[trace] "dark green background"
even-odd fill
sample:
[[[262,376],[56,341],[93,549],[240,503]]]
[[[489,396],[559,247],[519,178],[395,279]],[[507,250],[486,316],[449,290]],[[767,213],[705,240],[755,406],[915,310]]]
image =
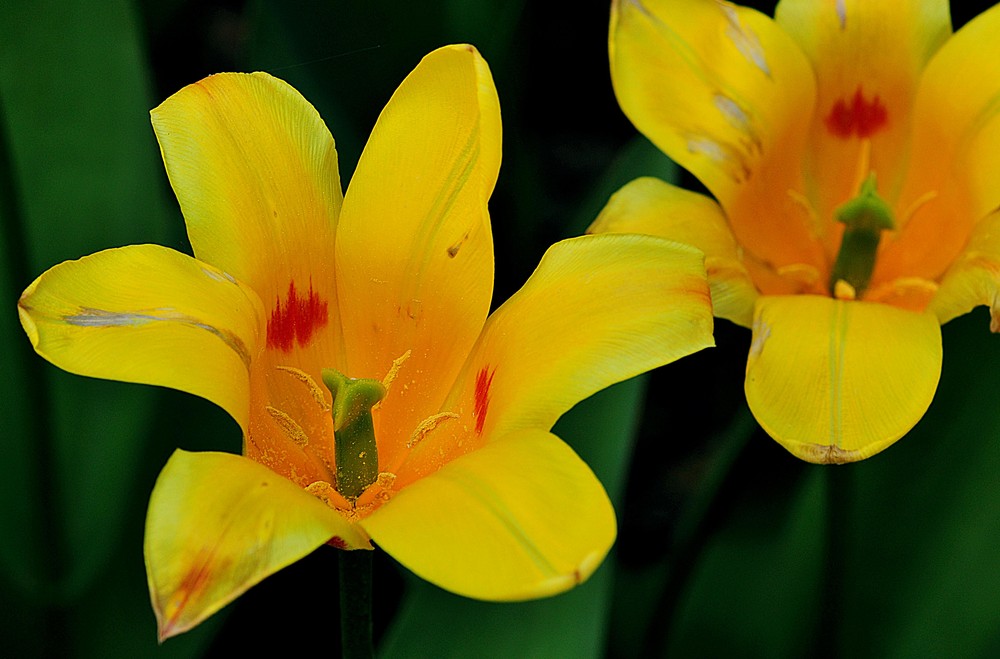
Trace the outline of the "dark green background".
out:
[[[0,293],[7,310],[0,318],[0,655],[19,657],[194,657],[257,649],[272,638],[289,654],[338,656],[336,553],[327,547],[262,583],[200,628],[157,647],[142,562],[142,530],[146,503],[156,475],[174,448],[240,450],[239,429],[215,406],[181,393],[67,376],[33,354],[14,313],[18,294],[43,270],[63,260],[128,243],[155,242],[188,251],[183,224],[160,162],[147,111],[183,85],[222,70],[266,70],[291,82],[318,108],[337,139],[343,180],[347,182],[375,118],[396,86],[426,52],[446,43],[473,42],[490,64],[499,90],[504,124],[504,161],[491,208],[497,244],[497,304],[519,287],[551,241],[581,232],[619,184],[646,173],[698,186],[635,133],[616,107],[607,72],[607,2],[372,2],[251,0],[247,2],[4,0],[0,5]],[[665,653],[682,657],[867,657],[994,656],[1000,654],[1000,409],[1000,341],[988,333],[988,315],[981,309],[944,328],[945,365],[937,398],[923,421],[902,442],[862,464],[837,468],[814,467],[795,460],[758,430],[743,402],[742,377],[750,332],[719,321],[716,347],[596,396],[568,414],[556,429],[596,469],[617,504],[621,534],[614,554],[587,584],[559,598],[517,605],[486,605],[454,597],[418,581],[377,551],[375,624],[382,655],[393,656],[626,657]]]

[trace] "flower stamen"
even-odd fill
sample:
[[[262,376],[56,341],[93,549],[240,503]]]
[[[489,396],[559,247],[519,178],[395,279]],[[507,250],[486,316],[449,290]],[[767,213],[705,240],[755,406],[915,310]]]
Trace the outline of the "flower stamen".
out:
[[[287,366],[277,366],[276,369],[289,374],[307,386],[312,397],[324,412],[329,413],[331,408],[322,391],[313,378],[303,371],[293,367]]]
[[[399,357],[393,360],[389,370],[383,379],[382,384],[387,391],[398,375],[403,364],[410,358],[412,350],[408,350]]]
[[[333,471],[327,461],[316,454],[309,442],[308,435],[298,423],[289,415],[281,410],[268,405],[264,408],[281,430],[294,444],[302,450],[303,454],[323,472],[330,475],[333,480]]]
[[[423,420],[415,429],[406,445],[407,449],[412,449],[429,433],[435,429],[443,422],[447,420],[460,418],[458,414],[451,412],[442,412],[431,416]]]
[[[851,187],[851,191],[856,195],[862,194],[862,189],[870,178],[874,176],[871,170],[871,150],[872,146],[871,139],[865,138],[860,141],[858,159]]]
[[[923,194],[913,201],[906,209],[902,215],[900,226],[905,226],[920,209],[929,202],[936,198],[938,194],[937,190],[932,190]]]
[[[278,409],[271,406],[266,406],[265,410],[278,425],[288,438],[292,440],[298,446],[304,448],[308,447],[308,437],[299,424],[286,413]]]
[[[799,208],[805,213],[809,230],[812,237],[817,237],[821,235],[824,227],[819,215],[815,209],[807,196],[793,189],[788,189],[786,193],[789,199]]]

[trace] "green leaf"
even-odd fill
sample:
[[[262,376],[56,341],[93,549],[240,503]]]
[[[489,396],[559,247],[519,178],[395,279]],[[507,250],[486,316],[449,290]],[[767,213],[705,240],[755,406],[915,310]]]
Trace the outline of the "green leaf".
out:
[[[137,242],[163,242],[168,218],[163,173],[147,113],[153,102],[133,8],[126,0],[101,2],[41,0],[0,4],[0,100],[3,106],[10,187],[5,201],[14,212],[3,213],[7,236],[15,236],[20,244],[5,244],[6,251],[23,255],[8,285],[20,291],[47,267],[104,248]],[[154,392],[148,388],[97,382],[55,371],[36,356],[17,361],[25,369],[16,374],[30,400],[18,405],[30,418],[19,422],[11,441],[19,444],[15,453],[30,461],[38,480],[30,484],[14,471],[23,468],[24,458],[0,461],[0,481],[19,482],[30,491],[31,516],[22,511],[4,518],[4,536],[20,539],[15,551],[0,552],[0,571],[16,575],[37,556],[49,563],[41,578],[54,585],[64,603],[78,597],[109,563],[127,515],[144,508],[143,492],[138,491],[134,471],[144,446]],[[4,345],[27,346],[27,338],[4,324]]]
[[[1000,412],[995,395],[1000,389],[1000,341],[988,331],[989,316],[980,309],[943,327],[945,358],[938,392],[927,414],[909,434],[887,450],[863,462],[842,466],[801,465],[775,447],[757,446],[755,454],[738,465],[753,472],[733,476],[743,484],[729,490],[733,505],[701,552],[675,620],[653,622],[671,625],[670,656],[746,656],[791,657],[815,655],[858,657],[995,656],[1000,650],[1000,610],[995,603],[1000,587],[1000,569],[995,558],[1000,541]]]
[[[879,456],[858,465],[856,487],[851,499],[850,552],[847,557],[844,601],[849,603],[840,640],[847,656],[898,657],[951,656],[995,656],[1000,650],[1000,611],[996,598],[1000,588],[1000,569],[996,560],[1000,539],[1000,417],[996,394],[1000,389],[1000,339],[988,331],[990,317],[981,308],[943,327],[945,358],[939,390],[926,416],[909,435]]]
[[[591,189],[580,205],[578,211],[568,226],[568,235],[581,235],[598,215],[612,194],[630,181],[643,176],[652,176],[671,183],[675,183],[680,171],[677,165],[643,136],[637,135],[622,148],[615,160],[611,162],[603,175]]]

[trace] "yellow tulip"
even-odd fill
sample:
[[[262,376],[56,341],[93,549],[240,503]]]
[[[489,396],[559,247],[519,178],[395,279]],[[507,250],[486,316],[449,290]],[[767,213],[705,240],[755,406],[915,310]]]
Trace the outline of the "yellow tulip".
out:
[[[782,0],[773,20],[751,9],[716,0],[620,0],[613,3],[609,40],[612,80],[623,111],[643,134],[705,185],[715,199],[649,179],[638,179],[617,192],[590,231],[639,232],[685,242],[704,250],[716,315],[753,330],[744,388],[750,408],[763,428],[794,455],[812,462],[849,462],[872,456],[905,435],[927,411],[937,387],[942,359],[940,325],[980,304],[991,306],[993,331],[1000,329],[1000,214],[1000,103],[1000,8],[993,7],[953,35],[946,0]]]
[[[185,218],[194,257],[152,244],[113,249],[54,267],[28,287],[19,304],[23,326],[39,354],[66,370],[91,376],[167,386],[202,396],[224,408],[243,429],[243,454],[175,452],[156,481],[147,516],[145,554],[150,591],[162,639],[191,628],[262,579],[326,543],[345,550],[372,549],[371,540],[421,577],[456,593],[488,600],[520,600],[559,593],[586,579],[602,561],[616,536],[614,513],[603,487],[574,451],[548,431],[563,412],[598,390],[711,344],[712,317],[701,252],[660,239],[637,236],[581,237],[553,245],[524,287],[488,318],[493,282],[492,238],[487,203],[499,172],[501,141],[500,107],[488,66],[471,46],[450,46],[431,52],[401,84],[379,118],[344,196],[333,139],[316,110],[289,85],[266,74],[217,74],[180,90],[151,113],[167,172]]]

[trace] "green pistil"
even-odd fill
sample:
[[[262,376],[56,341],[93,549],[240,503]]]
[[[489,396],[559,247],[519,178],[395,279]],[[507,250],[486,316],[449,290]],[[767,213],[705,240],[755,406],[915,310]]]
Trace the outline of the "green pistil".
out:
[[[862,185],[858,195],[838,208],[835,213],[836,219],[846,225],[839,252],[832,271],[829,290],[834,291],[837,282],[843,280],[853,288],[857,296],[861,295],[870,282],[875,265],[876,254],[883,230],[895,229],[891,207],[877,194],[875,176],[873,172]]]
[[[332,414],[335,434],[336,490],[351,502],[355,500],[378,478],[378,456],[371,410],[386,394],[385,387],[378,380],[349,378],[334,369],[322,369],[322,380],[333,396]]]

